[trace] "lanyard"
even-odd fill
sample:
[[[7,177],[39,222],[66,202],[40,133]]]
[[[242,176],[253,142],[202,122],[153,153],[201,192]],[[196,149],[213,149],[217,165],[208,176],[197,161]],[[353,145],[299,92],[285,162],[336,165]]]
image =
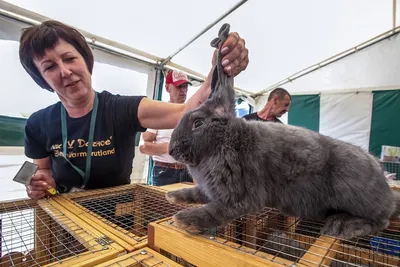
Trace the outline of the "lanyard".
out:
[[[97,92],[95,92],[95,97],[91,117],[90,127],[89,132],[89,136],[87,152],[86,161],[86,168],[84,172],[80,169],[71,163],[67,157],[67,128],[66,115],[66,111],[63,105],[61,103],[61,119],[62,128],[63,150],[63,156],[77,172],[81,175],[84,180],[81,188],[85,187],[90,177],[91,164],[92,148],[93,141],[94,135],[95,124],[97,113],[98,103],[98,99]]]

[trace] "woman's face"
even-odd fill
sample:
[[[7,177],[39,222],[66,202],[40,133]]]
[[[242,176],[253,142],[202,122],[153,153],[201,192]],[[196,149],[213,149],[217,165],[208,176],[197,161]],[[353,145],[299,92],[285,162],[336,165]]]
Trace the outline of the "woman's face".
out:
[[[78,102],[88,96],[91,90],[91,75],[88,69],[85,61],[82,56],[73,46],[61,39],[60,39],[53,49],[47,49],[43,57],[34,59],[34,63],[42,76],[45,80],[58,95],[69,102]]]

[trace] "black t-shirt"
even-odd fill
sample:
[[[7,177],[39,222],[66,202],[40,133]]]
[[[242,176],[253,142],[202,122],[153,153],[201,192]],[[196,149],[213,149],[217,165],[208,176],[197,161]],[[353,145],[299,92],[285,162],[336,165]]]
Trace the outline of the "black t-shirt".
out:
[[[246,120],[252,120],[268,122],[274,122],[281,123],[283,122],[278,119],[279,118],[274,118],[274,120],[270,121],[272,120],[265,120],[261,118],[257,115],[257,112],[249,114],[248,114],[242,117],[243,118]]]
[[[144,96],[126,96],[114,95],[106,91],[98,93],[98,108],[94,133],[91,163],[91,176],[86,186],[87,189],[110,187],[130,183],[130,178],[135,150],[135,138],[138,131],[143,132],[147,130],[140,126],[138,118],[138,106]],[[33,113],[27,121],[25,129],[25,155],[30,158],[35,159],[50,157],[53,176],[57,184],[57,189],[62,192],[67,192],[73,187],[81,187],[84,178],[58,153],[63,151],[63,147],[61,124],[61,101],[46,108]],[[67,113],[67,131],[68,141],[67,156],[71,163],[85,172],[86,163],[87,145],[92,111],[85,116],[78,118],[70,118]]]

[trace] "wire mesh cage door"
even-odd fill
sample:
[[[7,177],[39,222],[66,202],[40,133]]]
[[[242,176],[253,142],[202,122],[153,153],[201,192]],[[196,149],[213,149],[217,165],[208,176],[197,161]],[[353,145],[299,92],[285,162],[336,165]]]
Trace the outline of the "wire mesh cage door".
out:
[[[75,210],[76,215],[87,222],[103,229],[102,231],[108,232],[110,237],[128,251],[134,251],[147,245],[147,227],[149,223],[172,215],[186,206],[175,204],[171,204],[166,200],[165,195],[166,191],[152,186],[134,184],[116,187],[104,189],[70,193],[62,196],[68,203],[63,204],[70,210]]]
[[[400,180],[400,162],[393,162],[383,161],[382,163],[385,171],[389,173],[389,174],[393,174],[393,176],[391,178],[395,180]]]
[[[400,190],[400,162],[391,162],[383,161],[382,164],[384,169],[384,173],[387,181],[390,186],[394,189],[396,190]]]
[[[190,234],[176,227],[170,218],[151,223],[149,227],[148,243],[150,248],[159,251],[163,251],[196,266],[222,266],[243,264],[247,266],[377,266],[400,266],[400,219],[392,219],[389,227],[384,231],[373,235],[346,240],[320,235],[323,222],[304,220],[283,215],[277,210],[265,207],[264,210],[255,214],[248,214],[237,219],[225,226],[214,229],[209,229],[201,234]]]
[[[52,200],[43,200],[36,202],[29,200],[20,200],[22,201],[0,202],[0,214],[2,223],[1,228],[1,250],[0,266],[90,266],[116,257],[124,249],[114,244],[99,242],[104,238],[102,234],[91,230],[88,226],[73,218],[67,216],[68,212],[61,206],[56,203]]]

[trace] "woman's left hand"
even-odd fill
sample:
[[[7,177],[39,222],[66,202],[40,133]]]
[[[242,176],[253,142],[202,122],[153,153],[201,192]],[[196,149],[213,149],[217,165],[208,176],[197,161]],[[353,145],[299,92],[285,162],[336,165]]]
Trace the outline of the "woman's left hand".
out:
[[[245,40],[241,38],[237,32],[231,32],[221,48],[221,52],[223,56],[222,60],[222,64],[227,75],[232,75],[236,76],[241,72],[246,69],[249,62],[248,54],[248,50],[245,45]],[[215,49],[213,57],[213,65],[215,65],[217,52],[219,50]]]

